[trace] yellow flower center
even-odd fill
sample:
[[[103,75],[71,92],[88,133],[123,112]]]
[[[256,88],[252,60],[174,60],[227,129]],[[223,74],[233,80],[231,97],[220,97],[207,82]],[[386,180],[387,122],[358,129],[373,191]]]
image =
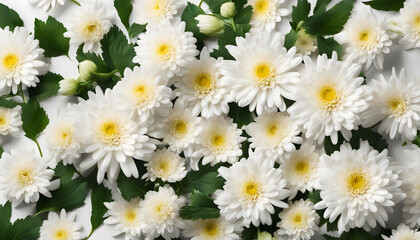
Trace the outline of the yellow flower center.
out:
[[[5,114],[1,112],[0,113],[0,126],[5,126],[7,124],[7,120]]]
[[[291,221],[292,225],[296,228],[300,228],[304,226],[305,226],[306,220],[306,216],[300,212],[296,212],[296,214],[295,212],[293,216],[292,214]]]
[[[211,219],[212,220],[207,220],[203,223],[202,228],[202,234],[208,239],[217,239],[217,237],[220,233],[220,226],[217,220]]]
[[[194,88],[194,90],[200,93],[201,94],[205,94],[209,93],[214,90],[215,86],[215,84],[212,78],[209,74],[205,73],[203,73],[198,75],[197,75],[193,84]]]
[[[156,53],[160,58],[162,61],[166,61],[171,59],[174,53],[174,47],[167,43],[163,43],[159,45],[158,45],[156,49]]]
[[[156,217],[159,219],[164,220],[170,217],[171,213],[170,208],[166,205],[163,203],[158,203],[153,209]]]
[[[340,95],[341,95],[336,89],[336,88],[330,85],[325,85],[319,90],[318,97],[322,107],[327,110],[331,110],[334,109],[339,102],[340,100]]]
[[[269,125],[267,129],[267,134],[272,137],[273,136],[275,136],[276,135],[278,130],[279,130],[277,126],[274,124],[273,125]]]
[[[257,182],[253,180],[250,180],[244,184],[243,188],[243,192],[245,196],[246,200],[254,202],[257,201],[262,194],[261,189],[261,185]]]
[[[22,169],[18,174],[18,181],[23,185],[25,185],[32,184],[33,180],[33,174],[31,169]]]
[[[369,185],[369,182],[367,178],[366,174],[365,174],[361,172],[357,172],[350,174],[347,178],[347,188],[351,195],[356,196],[364,194],[367,190]]]
[[[388,99],[388,107],[390,111],[394,114],[398,116],[402,116],[408,109],[408,103],[403,97],[399,96],[395,96]]]
[[[369,40],[371,36],[370,37],[370,32],[367,30],[362,31],[359,35],[359,39],[361,42],[365,42]]]
[[[173,168],[171,168],[171,159],[163,158],[159,160],[159,161],[156,165],[156,176],[160,178],[166,177],[170,176]]]
[[[120,143],[121,135],[121,129],[117,122],[112,120],[107,120],[109,121],[104,121],[100,126],[99,130],[99,134],[101,139],[105,144],[112,145],[117,145]]]
[[[66,128],[59,129],[56,134],[55,139],[58,144],[63,147],[67,146],[71,144],[73,139],[73,129],[70,127],[64,127]]]
[[[257,84],[261,87],[268,87],[272,85],[275,81],[275,75],[273,69],[273,68],[270,64],[266,63],[260,63],[256,65],[254,69],[254,73]]]
[[[420,33],[420,15],[418,15],[414,18],[413,23],[414,27],[416,28],[419,33]]]
[[[126,210],[124,214],[124,218],[127,222],[131,223],[135,221],[137,217],[137,216],[136,212],[132,209],[127,209],[129,210]]]
[[[294,168],[294,172],[299,175],[307,175],[309,173],[310,167],[307,161],[305,160],[299,160],[295,162]]]
[[[134,95],[137,100],[137,104],[142,104],[146,102],[153,96],[153,92],[151,88],[147,85],[143,83],[137,83],[139,84],[134,85],[132,89]]]
[[[224,135],[220,133],[214,133],[210,138],[211,147],[216,151],[221,150],[224,148],[226,141],[225,135]]]
[[[15,70],[19,63],[19,58],[16,54],[12,53],[9,53],[4,57],[3,62],[4,68],[9,71],[11,71]]]
[[[84,27],[82,31],[84,36],[92,41],[99,41],[101,37],[101,23],[97,21],[92,21]]]
[[[183,137],[188,131],[188,122],[187,122],[182,119],[177,119],[173,120],[172,126],[170,131],[172,135],[179,138],[179,137]]]
[[[266,14],[269,9],[270,0],[257,0],[254,4],[253,9],[255,14],[260,15],[266,15]]]
[[[54,240],[67,240],[68,234],[66,230],[59,230],[55,232],[54,236]]]

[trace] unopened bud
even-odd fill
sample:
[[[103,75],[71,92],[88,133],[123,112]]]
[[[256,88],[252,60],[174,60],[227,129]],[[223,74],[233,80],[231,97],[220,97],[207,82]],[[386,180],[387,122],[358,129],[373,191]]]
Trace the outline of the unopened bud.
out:
[[[80,80],[78,81],[88,81],[92,80],[93,75],[97,72],[97,67],[95,63],[89,60],[84,60],[86,61],[82,61],[79,65]]]
[[[64,79],[59,82],[59,88],[58,93],[61,95],[68,96],[66,95],[71,95],[75,94],[78,88],[78,82],[74,79]]]
[[[236,10],[235,4],[232,2],[227,2],[221,5],[221,7],[220,12],[223,17],[227,18],[231,18],[235,16]]]
[[[210,15],[198,15],[195,19],[199,22],[198,25],[200,32],[209,36],[215,36],[219,35],[224,32],[223,31],[224,22],[220,19],[214,16]]]

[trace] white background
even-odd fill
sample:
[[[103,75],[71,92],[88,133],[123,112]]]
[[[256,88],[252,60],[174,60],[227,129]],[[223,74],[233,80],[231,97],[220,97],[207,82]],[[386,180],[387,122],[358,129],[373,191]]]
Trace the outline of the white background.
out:
[[[391,53],[385,56],[384,75],[390,74],[392,66],[396,67],[397,71],[403,67],[406,68],[408,77],[414,79],[420,79],[419,62],[420,64],[420,50],[405,51],[395,41],[391,49]],[[7,5],[19,13],[24,22],[26,28],[33,32],[34,20],[36,18],[46,21],[48,14],[23,0],[0,0],[0,3]],[[76,46],[71,46],[70,51],[70,59],[64,56],[51,59],[50,71],[61,74],[64,78],[78,78],[77,66],[78,64],[75,56]],[[67,0],[65,5],[59,7],[49,14],[56,18],[67,27],[72,18],[78,10],[79,6]],[[7,153],[12,148],[32,148],[36,150],[36,146],[34,142],[24,137],[17,138],[0,136],[0,144]],[[40,103],[46,109],[48,116],[55,116],[58,108],[63,108],[67,102],[74,102],[76,98],[57,96]],[[86,236],[90,231],[90,214],[91,210],[90,201],[90,196],[85,201],[85,206],[75,210],[78,216],[77,220],[83,227],[83,235]],[[110,237],[114,227],[101,225],[93,234],[89,239],[94,240],[123,239],[122,237],[116,238]],[[35,212],[34,208],[36,204],[23,204],[13,209],[12,220],[24,217]],[[390,144],[389,152],[392,157],[397,160],[402,157],[401,152],[401,141],[388,141]],[[113,5],[113,0],[102,0],[106,7],[107,11],[115,13],[114,23],[124,30],[124,28],[118,18],[117,13]],[[388,227],[395,228],[401,221],[401,215],[400,206],[397,206],[396,211],[390,218]],[[289,31],[289,23],[290,17],[285,17],[279,27],[279,31],[285,33]],[[369,78],[373,78],[379,73],[374,68],[365,74]],[[296,0],[284,0],[289,7],[296,3]],[[377,12],[380,16],[384,16],[384,12]],[[191,0],[189,1],[197,3],[199,0]],[[394,17],[388,14],[389,19]],[[42,136],[40,142],[42,149]],[[214,45],[211,41],[207,44]],[[313,3],[316,0],[309,0]],[[335,4],[338,0],[332,2]],[[202,5],[206,8],[205,4]]]

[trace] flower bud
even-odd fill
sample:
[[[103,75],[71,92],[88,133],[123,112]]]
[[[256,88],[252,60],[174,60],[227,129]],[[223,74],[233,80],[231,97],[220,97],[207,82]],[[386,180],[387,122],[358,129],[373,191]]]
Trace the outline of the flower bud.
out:
[[[298,37],[294,45],[297,49],[297,52],[302,54],[305,55],[309,55],[317,49],[316,44],[316,39],[312,36],[306,33],[307,32],[303,29],[302,29],[297,33]]]
[[[258,240],[270,240],[274,239],[273,240],[277,238],[271,237],[273,236],[269,233],[265,231],[262,232],[258,232],[257,239]]]
[[[92,80],[93,76],[97,71],[97,67],[95,63],[89,60],[85,60],[80,63],[79,64],[80,81],[88,81]]]
[[[218,18],[214,16],[210,15],[198,15],[195,19],[199,22],[198,25],[200,32],[209,36],[215,36],[219,35],[224,32],[223,31],[224,22]]]
[[[59,88],[58,92],[60,95],[64,95],[64,96],[68,95],[72,95],[76,93],[78,88],[78,82],[74,79],[64,79],[59,82]]]
[[[232,2],[227,2],[223,4],[222,3],[220,10],[221,15],[226,18],[231,18],[235,16],[236,8],[234,3]]]

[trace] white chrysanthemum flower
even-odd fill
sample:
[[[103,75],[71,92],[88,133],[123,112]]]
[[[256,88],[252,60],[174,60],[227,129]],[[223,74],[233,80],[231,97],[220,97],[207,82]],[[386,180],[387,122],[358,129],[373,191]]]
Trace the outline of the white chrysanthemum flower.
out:
[[[241,159],[241,161],[234,163],[230,168],[220,167],[218,171],[221,176],[226,180],[222,190],[217,191],[215,202],[221,211],[221,215],[230,221],[240,220],[244,226],[249,227],[251,223],[255,226],[259,226],[260,223],[268,225],[272,224],[271,214],[275,211],[273,206],[287,209],[288,205],[280,200],[286,198],[290,195],[290,191],[284,188],[287,182],[281,176],[281,171],[273,167],[275,162],[263,157],[262,153],[254,153],[247,159]]]
[[[214,115],[219,116],[223,114],[227,114],[229,111],[228,103],[232,101],[231,97],[228,95],[226,86],[222,83],[220,70],[216,63],[220,63],[221,59],[216,60],[210,56],[206,47],[204,47],[200,54],[200,59],[190,65],[187,69],[186,74],[179,78],[174,84],[176,88],[173,93],[178,97],[176,103],[191,110],[193,115],[197,115],[201,113],[201,116],[206,118],[214,116]]]
[[[105,202],[104,204],[108,209],[106,214],[108,217],[104,220],[104,224],[109,225],[115,226],[114,230],[112,234],[114,237],[124,233],[124,240],[135,240],[140,239],[141,233],[140,207],[139,203],[141,198],[133,198],[129,201],[124,200],[120,195],[119,198],[111,202]]]
[[[280,222],[277,223],[277,227],[280,229],[276,231],[276,235],[281,239],[300,240],[310,240],[315,233],[318,229],[318,224],[320,217],[316,212],[314,208],[314,204],[308,200],[301,200],[290,203],[288,208],[279,213]]]
[[[55,172],[51,169],[47,169],[47,162],[40,158],[35,151],[26,149],[12,149],[10,154],[5,152],[0,160],[0,192],[16,205],[20,204],[23,200],[26,203],[37,202],[40,194],[41,194],[47,197],[51,197],[50,191],[59,187],[59,180],[50,182]]]
[[[391,26],[391,31],[395,33],[397,37],[401,36],[399,43],[405,46],[406,49],[420,48],[420,0],[407,0],[404,4],[404,8],[400,9],[400,14],[401,14],[394,24],[396,25]]]
[[[51,11],[55,9],[58,5],[64,5],[64,0],[28,0],[29,3],[36,5],[36,7],[42,8],[45,11]]]
[[[299,83],[299,74],[295,68],[301,63],[302,59],[299,55],[295,55],[296,51],[295,46],[288,50],[283,47],[284,37],[280,33],[262,32],[255,35],[246,34],[246,38],[238,37],[236,39],[237,46],[227,45],[228,52],[237,60],[225,60],[221,62],[220,67],[223,75],[223,80],[230,89],[230,93],[235,99],[240,107],[249,106],[250,111],[256,110],[258,115],[267,110],[276,112],[278,107],[281,111],[286,111],[286,105],[282,97],[291,98],[294,92],[290,90],[293,84]]]
[[[205,126],[199,136],[197,143],[196,152],[194,152],[192,157],[198,159],[202,157],[202,165],[209,164],[212,166],[220,162],[227,162],[231,164],[237,161],[242,154],[241,143],[247,138],[241,137],[242,130],[238,129],[236,123],[233,123],[233,119],[221,116],[213,117],[207,119],[203,119],[202,125]]]
[[[158,72],[167,79],[176,75],[181,77],[185,72],[185,68],[195,61],[195,56],[199,54],[195,46],[196,40],[191,32],[185,32],[185,22],[171,24],[167,21],[155,26],[148,25],[146,33],[140,34],[135,50],[137,54],[133,59],[133,63],[137,63],[153,72]]]
[[[364,69],[368,70],[373,63],[376,68],[380,70],[383,68],[384,57],[383,54],[389,53],[392,42],[386,32],[385,27],[384,19],[378,20],[378,17],[373,12],[370,6],[367,6],[363,4],[358,4],[353,10],[350,18],[345,25],[343,31],[342,31],[334,37],[342,46],[343,44],[345,51],[343,59],[363,65]]]
[[[40,229],[40,240],[78,240],[82,239],[81,228],[83,227],[75,221],[76,217],[76,212],[69,213],[71,214],[66,213],[65,209],[61,209],[60,215],[54,212],[49,212],[47,220],[44,220],[42,225]]]
[[[401,224],[397,227],[396,231],[394,228],[392,231],[392,235],[389,237],[387,237],[383,235],[382,236],[384,240],[415,240],[420,239],[420,233],[418,230],[414,230],[410,229],[407,225]]]
[[[9,31],[9,27],[4,28],[6,29],[0,31],[0,93],[7,93],[11,90],[15,95],[17,92],[20,84],[24,90],[28,87],[35,87],[39,81],[37,75],[41,75],[45,70],[46,64],[43,60],[44,56],[43,57],[44,50],[39,47],[39,41],[34,38],[33,34],[30,34],[27,30],[22,27],[16,27],[13,32]]]
[[[179,237],[180,232],[180,228],[184,228],[185,224],[181,220],[179,216],[179,210],[185,203],[185,198],[177,196],[172,188],[168,186],[159,187],[159,191],[150,191],[146,193],[144,201],[140,202],[140,214],[141,228],[144,234],[146,240],[152,240],[159,236],[161,236],[166,239],[175,238]]]
[[[21,112],[21,108],[20,106],[16,106],[16,107],[11,109],[7,108],[0,107],[0,134],[2,135],[6,135],[10,134],[14,136],[19,136],[20,134],[20,128],[22,125],[21,116],[20,118]]]
[[[359,150],[353,150],[349,143],[342,144],[339,151],[334,152],[331,156],[325,155],[322,156],[318,171],[320,194],[322,200],[315,205],[315,209],[325,209],[324,217],[329,219],[330,223],[338,219],[338,228],[339,232],[347,231],[351,228],[363,228],[367,231],[377,226],[377,221],[383,228],[388,218],[388,213],[393,212],[393,207],[406,196],[401,191],[400,187],[402,183],[398,178],[398,175],[389,164],[389,159],[386,149],[380,153],[369,146],[368,141],[361,141]]]
[[[133,5],[133,14],[132,14],[134,21],[139,24],[148,24],[153,25],[161,23],[167,20],[172,20],[177,13],[186,5],[186,0],[134,0]]]
[[[305,30],[301,30],[297,32],[298,37],[294,45],[297,49],[297,52],[303,55],[309,55],[317,49],[316,42],[317,42],[315,37],[310,35],[305,32]]]
[[[282,5],[286,0],[249,0],[246,6],[252,6],[253,12],[250,23],[252,27],[251,31],[271,31],[275,29],[277,23],[281,21],[283,17],[289,15],[291,11],[288,9],[283,7]]]
[[[237,240],[241,239],[240,237],[242,230],[241,226],[235,222],[228,221],[222,217],[217,218],[199,219],[193,221],[186,221],[186,226],[184,232],[183,230],[183,235],[188,238],[192,240]]]
[[[134,70],[127,68],[124,72],[124,76],[120,82],[118,82],[113,91],[115,92],[117,98],[121,99],[122,103],[132,109],[137,111],[139,120],[151,124],[157,116],[162,116],[166,114],[172,106],[171,100],[172,96],[172,90],[168,87],[165,86],[167,80],[163,80],[157,75],[142,67],[135,67]]]
[[[398,77],[394,68],[393,68],[391,77],[387,80],[383,75],[379,75],[379,80],[371,80],[368,84],[373,93],[372,98],[369,102],[369,108],[360,116],[363,120],[363,126],[370,127],[381,121],[379,125],[378,132],[389,135],[392,140],[400,135],[405,140],[413,140],[417,134],[417,128],[420,128],[420,84],[417,84],[413,81],[407,80],[404,69],[402,69]]]
[[[112,25],[111,21],[115,15],[111,14],[107,14],[104,6],[100,0],[94,0],[89,2],[82,2],[82,5],[77,13],[73,18],[73,20],[67,29],[69,30],[63,36],[70,38],[70,43],[77,45],[77,46],[83,44],[83,52],[91,52],[102,53],[100,41],[107,32],[108,32]]]
[[[74,117],[76,113],[72,105],[68,105],[66,112],[59,112],[56,118],[52,118],[49,123],[45,130],[43,135],[45,138],[45,146],[49,151],[51,155],[52,160],[56,163],[62,160],[64,165],[72,164],[74,160],[80,157],[80,151],[82,143],[80,128],[76,127]]]
[[[298,136],[300,133],[300,127],[294,120],[290,118],[289,114],[284,112],[266,112],[257,117],[254,122],[250,124],[246,127],[246,131],[249,136],[250,147],[256,149],[256,151],[267,151],[278,157],[284,154],[290,153],[296,149],[294,144],[299,144],[302,142],[302,138]]]
[[[97,86],[96,93],[88,92],[89,100],[81,102],[78,107],[87,117],[80,117],[76,125],[84,129],[84,151],[92,154],[87,158],[80,162],[80,168],[85,171],[98,164],[98,172],[97,179],[98,183],[102,182],[106,172],[108,180],[112,181],[116,180],[121,169],[127,178],[131,176],[138,178],[139,174],[133,158],[140,159],[154,151],[156,147],[145,134],[147,130],[136,122],[136,117],[135,112],[125,108],[118,103],[117,99],[112,91],[108,89],[103,93],[101,89]]]
[[[186,176],[187,172],[185,165],[185,159],[182,158],[177,154],[167,149],[160,149],[148,157],[143,160],[147,161],[145,164],[147,171],[142,177],[153,182],[157,179],[160,179],[165,182],[176,182],[182,180]]]
[[[420,177],[419,173],[420,165],[420,148],[416,148],[412,149],[404,149],[403,153],[406,157],[401,159],[401,166],[400,168],[401,172],[400,176],[403,183],[402,190],[406,193],[407,197],[404,201],[403,216],[406,222],[409,226],[419,228],[420,226]]]
[[[288,110],[292,118],[296,120],[298,124],[302,126],[305,131],[305,137],[309,139],[315,139],[319,144],[324,141],[325,136],[330,136],[333,143],[337,143],[339,130],[348,141],[351,137],[351,130],[356,129],[360,121],[359,114],[367,108],[366,100],[370,99],[368,88],[361,86],[364,80],[362,77],[358,77],[361,71],[360,65],[354,64],[349,64],[339,61],[335,51],[329,60],[326,54],[319,56],[316,62],[313,62],[310,57],[304,56],[305,68],[301,82],[295,86],[293,97],[291,99],[296,101]]]
[[[309,141],[305,141],[300,147],[299,150],[292,151],[289,157],[281,157],[281,163],[279,169],[282,171],[284,179],[287,181],[287,189],[291,190],[292,192],[290,199],[294,198],[297,195],[298,191],[304,193],[305,191],[312,192],[317,185],[317,175],[318,167],[320,160],[320,156],[321,152],[314,147],[316,146]]]

